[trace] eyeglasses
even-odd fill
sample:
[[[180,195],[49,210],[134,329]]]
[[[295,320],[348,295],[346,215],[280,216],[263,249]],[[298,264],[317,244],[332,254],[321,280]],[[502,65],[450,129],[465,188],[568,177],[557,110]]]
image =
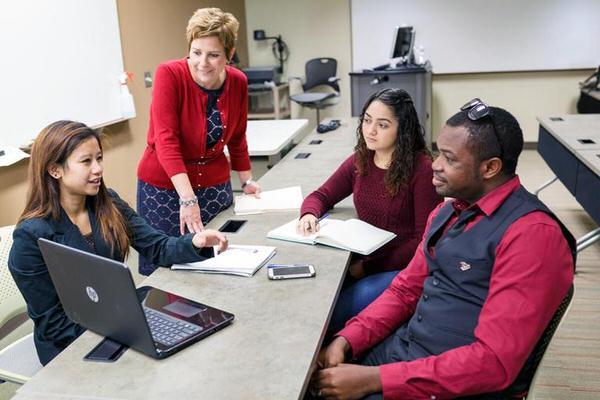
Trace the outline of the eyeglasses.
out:
[[[475,121],[479,120],[489,115],[492,126],[494,135],[498,143],[500,151],[500,159],[504,160],[503,159],[503,146],[499,136],[497,132],[493,117],[490,113],[491,110],[489,106],[478,98],[474,98],[465,104],[461,107],[461,111],[467,111],[467,115],[471,121]]]

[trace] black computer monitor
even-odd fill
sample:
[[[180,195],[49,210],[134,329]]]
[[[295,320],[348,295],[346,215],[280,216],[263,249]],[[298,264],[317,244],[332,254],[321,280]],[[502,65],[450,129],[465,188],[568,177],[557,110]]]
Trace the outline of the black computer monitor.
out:
[[[415,32],[412,26],[404,26],[402,27],[396,27],[395,29],[391,52],[390,57],[392,59],[398,58],[400,59],[399,63],[413,63],[413,48],[415,36]]]

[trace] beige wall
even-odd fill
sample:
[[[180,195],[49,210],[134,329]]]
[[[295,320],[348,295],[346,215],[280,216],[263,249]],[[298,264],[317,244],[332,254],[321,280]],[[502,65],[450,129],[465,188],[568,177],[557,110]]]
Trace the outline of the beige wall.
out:
[[[264,29],[268,37],[281,34],[290,51],[290,56],[284,67],[283,79],[292,76],[304,78],[304,64],[310,59],[320,57],[331,57],[337,59],[338,63],[337,77],[341,78],[340,87],[341,96],[340,103],[321,112],[321,118],[340,116],[345,117],[350,116],[350,84],[349,79],[351,46],[350,39],[350,9],[347,0],[246,0],[246,12],[249,58],[251,66],[279,65],[271,50],[272,41],[253,41],[253,30]],[[292,118],[310,118],[310,126],[315,126],[316,112],[292,103]],[[302,90],[298,81],[293,81],[291,85],[292,94]]]
[[[180,57],[186,53],[184,32],[187,20],[195,9],[216,4],[205,0],[119,0],[118,5],[125,65],[127,69],[135,74],[131,89],[135,99],[138,116],[134,120],[108,127],[110,145],[106,152],[106,181],[133,205],[135,201],[136,169],[137,162],[144,148],[151,91],[143,87],[143,71],[153,71],[162,60]],[[264,29],[268,35],[281,34],[292,52],[285,70],[285,76],[304,76],[304,63],[311,58],[330,55],[338,60],[338,76],[342,78],[340,104],[323,112],[322,116],[350,116],[350,92],[349,73],[351,68],[350,9],[348,0],[245,0],[220,0],[218,6],[236,15],[241,23],[238,47],[242,63],[249,59],[251,65],[276,65],[269,44],[252,40],[252,30]],[[537,136],[536,115],[543,115],[575,112],[575,103],[578,95],[577,82],[589,75],[590,71],[549,71],[516,73],[448,75],[433,76],[433,129],[435,138],[446,118],[468,99],[478,96],[492,104],[505,107],[516,115],[524,129],[526,141],[535,141]],[[0,226],[14,223],[22,210],[26,190],[27,160],[14,166],[0,168]],[[295,108],[293,115],[310,118],[313,125],[315,111]]]
[[[105,148],[105,180],[108,186],[115,188],[131,205],[135,207],[136,183],[136,167],[145,145],[151,89],[143,87],[143,71],[154,71],[161,61],[186,56],[187,46],[185,39],[185,29],[189,18],[197,8],[215,6],[215,2],[204,0],[118,0],[118,8],[125,68],[134,73],[133,83],[129,85],[136,104],[137,117],[127,122],[116,124],[107,128],[108,142]],[[11,167],[0,168],[0,226],[14,224],[23,208],[27,187],[26,181],[28,161],[23,161]],[[217,5],[224,10],[231,12],[239,19],[241,24],[238,42],[238,52],[242,63],[248,63],[244,0],[220,0]]]
[[[538,124],[535,116],[576,113],[576,102],[579,96],[578,83],[590,75],[592,71],[583,71],[541,71],[535,72],[464,74],[448,75],[433,75],[432,125],[434,141],[446,119],[455,113],[462,104],[475,97],[479,97],[489,104],[504,108],[511,112],[520,122],[526,142],[537,142]]]
[[[268,35],[281,34],[292,52],[284,74],[304,76],[304,63],[310,58],[327,55],[338,59],[338,75],[342,80],[340,105],[322,113],[322,115],[348,117],[351,113],[349,73],[351,69],[350,0],[306,0],[302,1],[288,0],[246,0],[246,10],[249,42],[248,43],[250,65],[276,65],[268,44],[252,40],[252,30],[264,28]],[[526,141],[533,142],[537,140],[537,127],[535,116],[562,113],[575,113],[575,105],[578,95],[578,82],[589,75],[592,71],[544,71],[515,73],[433,75],[432,126],[434,140],[446,119],[457,111],[462,104],[474,97],[480,97],[490,104],[506,108],[516,116],[522,125]],[[310,116],[314,125],[314,110],[295,111],[296,116]]]

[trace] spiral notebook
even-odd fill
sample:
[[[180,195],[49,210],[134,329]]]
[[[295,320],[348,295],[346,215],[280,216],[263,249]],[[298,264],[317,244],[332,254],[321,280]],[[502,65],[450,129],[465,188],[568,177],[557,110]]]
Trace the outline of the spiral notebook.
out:
[[[276,252],[276,247],[266,246],[230,245],[227,250],[213,257],[200,262],[177,264],[172,265],[171,270],[183,270],[206,273],[221,274],[226,274],[250,277],[254,275]]]

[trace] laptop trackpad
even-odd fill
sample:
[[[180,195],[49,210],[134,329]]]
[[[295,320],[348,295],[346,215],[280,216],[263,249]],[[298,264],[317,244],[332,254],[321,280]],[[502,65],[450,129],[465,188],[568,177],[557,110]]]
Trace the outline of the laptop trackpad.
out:
[[[167,305],[163,307],[163,309],[183,317],[185,318],[189,318],[201,312],[206,310],[206,307],[201,308],[182,302],[178,300]]]

